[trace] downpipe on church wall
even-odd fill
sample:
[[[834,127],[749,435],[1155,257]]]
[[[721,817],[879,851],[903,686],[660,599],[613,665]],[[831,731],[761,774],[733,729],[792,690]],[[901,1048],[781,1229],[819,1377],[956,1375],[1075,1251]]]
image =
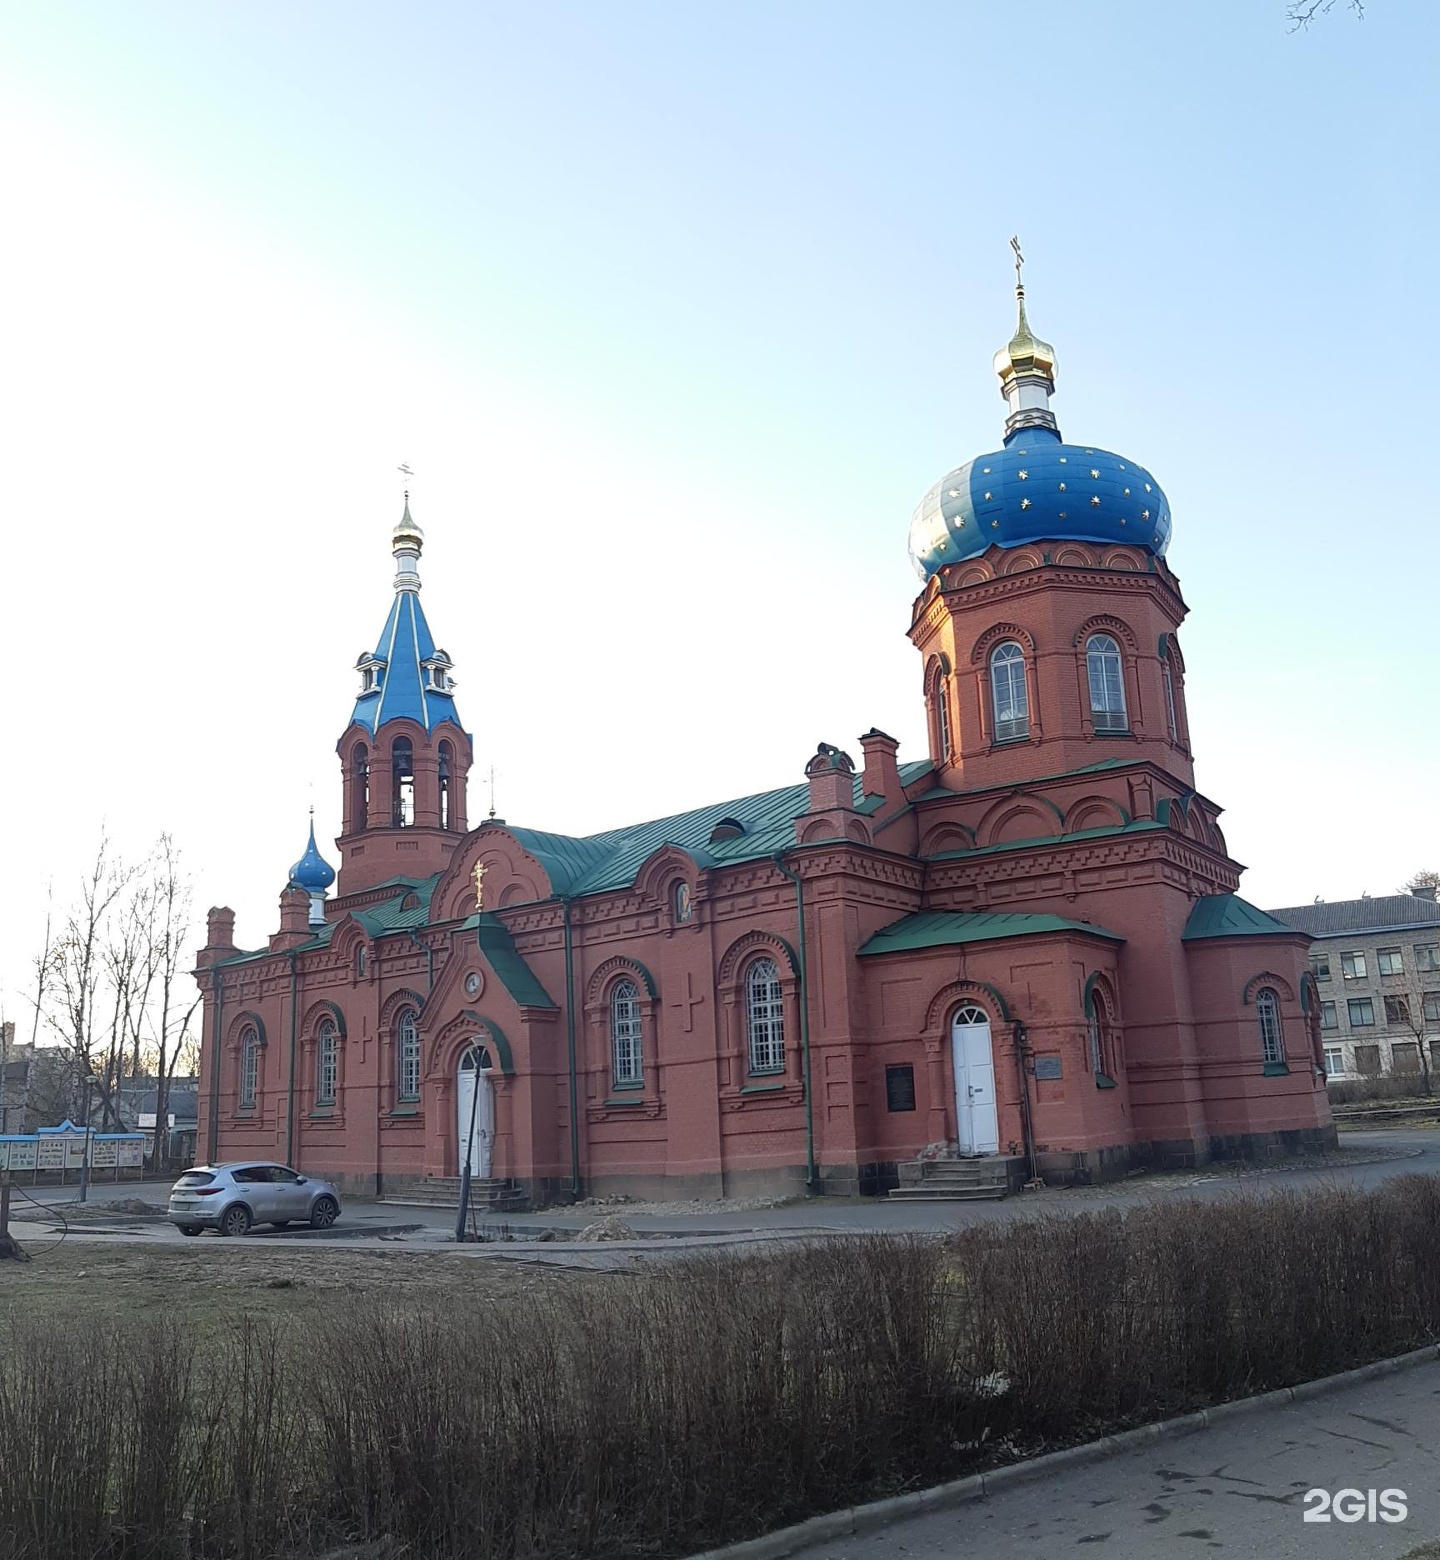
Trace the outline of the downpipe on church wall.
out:
[[[297,1008],[298,990],[297,955],[292,949],[288,955],[290,970],[290,1024],[286,1116],[286,1164],[293,1169],[298,1167],[295,1162],[295,1097],[298,1020]]]
[[[783,854],[777,853],[773,859],[778,871],[795,884],[798,928],[800,1033],[806,1137],[806,1191],[814,1191],[817,1178],[814,1145],[813,1112],[809,1026],[805,913],[802,878],[785,865]]]
[[[223,1001],[224,989],[220,968],[212,968],[212,990],[214,997],[214,1016],[212,1034],[213,1041],[210,1084],[208,1157],[212,1164],[220,1162],[218,1139],[220,1088],[223,1047]]]
[[[571,1194],[578,1200],[581,1193],[577,1104],[577,1072],[573,977],[573,948],[571,914],[571,899],[561,895],[563,915],[565,974],[565,995],[569,1106],[569,1128],[571,1155]]]

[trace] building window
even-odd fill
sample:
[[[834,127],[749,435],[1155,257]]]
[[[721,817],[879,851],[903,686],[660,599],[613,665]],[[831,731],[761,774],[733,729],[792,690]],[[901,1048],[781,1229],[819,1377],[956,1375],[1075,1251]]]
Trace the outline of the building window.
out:
[[[1411,1027],[1411,1019],[1408,998],[1404,996],[1385,996],[1383,1000],[1384,1004],[1386,1026]]]
[[[1378,972],[1382,976],[1403,975],[1404,969],[1401,948],[1382,948],[1377,951]]]
[[[1343,952],[1341,956],[1342,975],[1345,980],[1356,980],[1366,978],[1367,974],[1366,960],[1363,952]]]
[[[1168,654],[1162,654],[1161,662],[1167,720],[1167,727],[1170,740],[1174,743],[1178,743],[1179,737],[1173,676]]]
[[[409,827],[414,825],[415,780],[413,752],[413,746],[409,738],[399,737],[394,740],[391,751],[392,789],[391,826],[395,828]]]
[[[1440,992],[1425,992],[1422,997],[1422,1013],[1425,1023],[1440,1024]]]
[[[1380,1047],[1375,1044],[1357,1044],[1354,1048],[1355,1069],[1362,1076],[1378,1076],[1380,1072]]]
[[[453,757],[453,749],[449,742],[442,741],[439,745],[438,754],[438,767],[440,822],[440,828],[448,830],[453,827],[452,809]]]
[[[1435,972],[1440,971],[1440,946],[1434,945],[1417,945],[1414,949],[1417,970],[1424,972]]]
[[[750,965],[746,978],[746,1003],[749,1063],[751,1073],[774,1073],[784,1069],[784,1027],[783,996],[778,969],[773,959],[761,958]]]
[[[642,1026],[639,993],[635,983],[628,978],[617,981],[610,992],[610,1019],[613,1081],[616,1088],[635,1088],[643,1085],[642,1053]]]
[[[1024,652],[1017,642],[1005,642],[992,651],[990,659],[992,702],[994,718],[994,739],[998,742],[1014,741],[1028,738],[1030,729]]]
[[[1094,731],[1127,731],[1129,726],[1124,693],[1122,656],[1117,641],[1108,634],[1092,635],[1087,642],[1086,654],[1092,723]]]
[[[260,1042],[257,1030],[252,1026],[246,1028],[242,1035],[240,1048],[239,1109],[250,1110],[256,1106],[258,1095]]]
[[[1272,988],[1263,988],[1256,996],[1256,1008],[1262,1048],[1262,1061],[1267,1064],[1284,1063],[1285,1055],[1278,996]]]
[[[1396,1074],[1418,1074],[1421,1070],[1420,1060],[1417,1041],[1395,1042],[1391,1048],[1392,1071]]]
[[[420,1041],[415,1012],[408,1008],[401,1011],[396,1023],[398,1062],[398,1094],[401,1101],[414,1101],[419,1099],[421,1073]]]
[[[1328,952],[1311,954],[1311,962],[1312,972],[1317,981],[1327,981],[1331,978],[1330,961]]]
[[[1321,1029],[1338,1029],[1337,1004],[1333,1001],[1322,1001],[1320,1005],[1321,1023]]]
[[[1372,1026],[1376,1023],[1372,999],[1368,998],[1353,998],[1348,1000],[1348,1016],[1351,1027],[1361,1027]]]
[[[339,1029],[333,1020],[325,1019],[320,1026],[317,1043],[316,1104],[323,1106],[335,1104],[337,1095],[339,1064]]]
[[[1324,1065],[1327,1076],[1340,1076],[1344,1074],[1343,1051],[1338,1047],[1331,1048],[1327,1047],[1324,1051]]]
[[[935,684],[935,697],[940,761],[946,760],[951,752],[951,736],[949,706],[949,689],[948,678],[942,675],[937,677]]]

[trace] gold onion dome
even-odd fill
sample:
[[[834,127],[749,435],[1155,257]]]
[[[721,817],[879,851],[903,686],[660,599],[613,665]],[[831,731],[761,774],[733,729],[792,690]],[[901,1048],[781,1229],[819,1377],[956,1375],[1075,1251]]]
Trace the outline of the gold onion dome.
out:
[[[424,540],[423,531],[413,520],[410,514],[407,494],[403,516],[392,531],[392,547],[412,546],[418,551]]]
[[[1053,346],[1035,336],[1030,328],[1026,314],[1024,288],[1017,283],[1018,322],[1016,331],[1007,345],[994,354],[994,367],[1001,381],[1002,396],[1006,393],[1013,382],[1019,378],[1037,378],[1047,382],[1047,388],[1053,391],[1056,371],[1056,354]]]

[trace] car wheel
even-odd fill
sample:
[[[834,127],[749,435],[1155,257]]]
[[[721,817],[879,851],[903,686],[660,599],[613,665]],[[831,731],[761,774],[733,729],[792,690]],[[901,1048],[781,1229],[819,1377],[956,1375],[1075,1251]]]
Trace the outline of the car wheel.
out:
[[[339,1217],[340,1209],[334,1198],[327,1196],[322,1196],[316,1200],[311,1212],[310,1221],[311,1228],[319,1230],[331,1227]]]
[[[249,1233],[253,1222],[249,1209],[242,1204],[235,1204],[225,1210],[219,1221],[219,1233],[223,1236],[243,1236]]]
[[[281,1220],[271,1221],[273,1229],[283,1230],[289,1227],[291,1220]]]
[[[181,1234],[188,1237],[192,1237],[200,1235],[201,1231],[201,1226],[188,1224],[178,1226]]]

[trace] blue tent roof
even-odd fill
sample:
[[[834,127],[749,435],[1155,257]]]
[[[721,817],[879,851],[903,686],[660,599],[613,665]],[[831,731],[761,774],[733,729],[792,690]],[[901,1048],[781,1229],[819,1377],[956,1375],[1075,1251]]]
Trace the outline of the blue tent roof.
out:
[[[461,724],[452,695],[431,688],[423,665],[436,657],[436,647],[416,590],[399,589],[373,654],[375,686],[357,698],[351,720],[373,733],[387,720],[410,719],[430,731],[443,721]]]

